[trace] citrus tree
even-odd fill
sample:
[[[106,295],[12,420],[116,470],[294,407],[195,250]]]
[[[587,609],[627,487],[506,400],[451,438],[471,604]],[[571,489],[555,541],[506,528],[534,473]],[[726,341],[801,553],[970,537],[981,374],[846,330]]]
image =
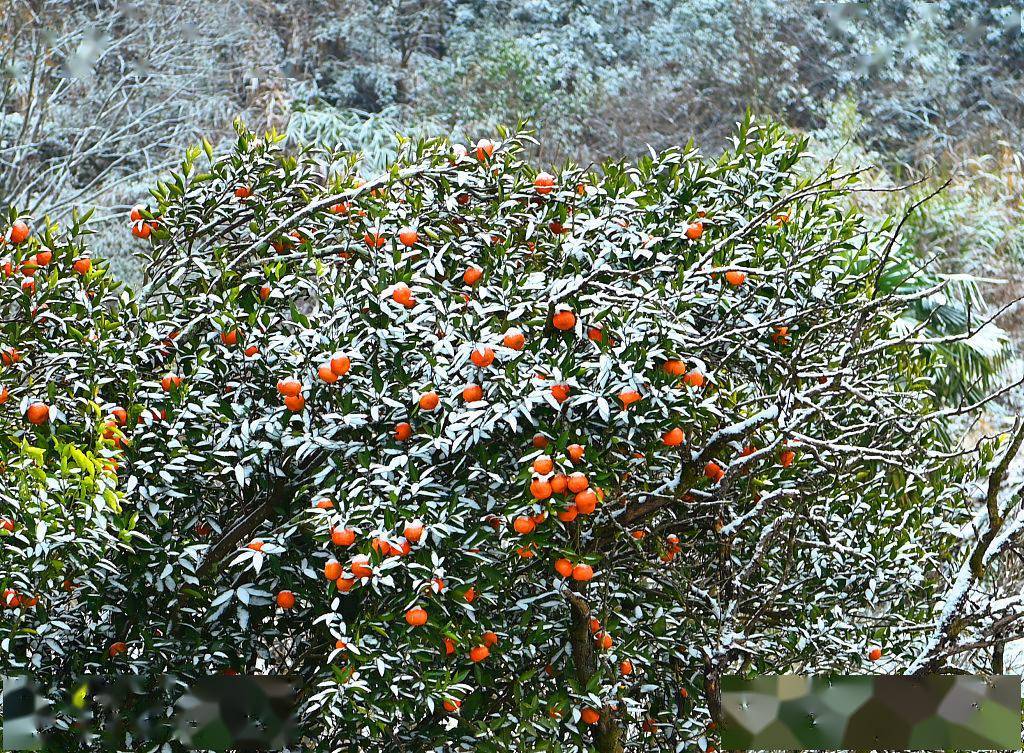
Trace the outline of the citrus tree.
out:
[[[438,140],[403,143],[393,168],[364,182],[354,155],[319,149],[285,151],[276,135],[255,136],[240,127],[235,149],[222,157],[197,147],[130,217],[146,279],[139,291],[123,290],[86,250],[84,225],[58,232],[11,213],[2,282],[3,426],[3,666],[56,676],[69,671],[280,672],[301,678],[310,743],[346,751],[389,742],[399,750],[588,751],[710,749],[720,717],[718,681],[722,673],[866,671],[872,661],[893,672],[946,643],[924,636],[961,544],[956,531],[971,519],[965,492],[975,462],[954,449],[944,428],[954,410],[935,407],[924,337],[897,324],[908,306],[941,287],[898,296],[877,287],[899,227],[872,227],[840,201],[855,175],[796,176],[805,143],[773,126],[747,123],[718,161],[675,148],[636,163],[539,173],[523,160],[524,133],[465,147]]]

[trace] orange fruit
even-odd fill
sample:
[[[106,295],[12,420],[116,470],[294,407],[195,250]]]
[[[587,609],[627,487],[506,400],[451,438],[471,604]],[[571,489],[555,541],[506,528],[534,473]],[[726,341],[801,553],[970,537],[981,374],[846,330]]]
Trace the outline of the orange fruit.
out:
[[[238,333],[236,329],[220,332],[220,338],[223,344],[228,346],[232,346],[236,344],[238,339]]]
[[[47,423],[49,419],[49,406],[41,402],[37,402],[28,406],[26,413],[27,420],[32,424],[39,425]]]
[[[573,564],[567,559],[561,558],[555,561],[554,566],[555,571],[562,577],[565,578],[570,577],[573,571]]]
[[[580,514],[592,514],[596,508],[598,500],[596,493],[591,489],[586,489],[574,495],[574,503],[577,509]]]
[[[665,361],[662,367],[665,372],[673,376],[682,376],[686,374],[686,367],[682,361],[675,359],[670,359]]]
[[[576,318],[572,311],[568,310],[564,310],[553,314],[552,323],[555,328],[561,331],[566,331],[571,330],[575,326]]]
[[[350,529],[331,529],[331,541],[333,541],[336,546],[350,546],[355,543],[355,532]]]
[[[351,365],[350,357],[340,354],[335,354],[330,360],[329,364],[332,372],[339,377],[346,375],[350,369]]]
[[[779,461],[782,467],[789,467],[795,459],[795,452],[787,449],[782,451],[779,456]]]
[[[463,597],[467,603],[471,603],[475,600],[477,595],[475,587],[470,587],[464,592]]]
[[[428,617],[427,611],[420,607],[414,607],[405,612],[405,620],[410,626],[417,627],[426,624]]]
[[[34,256],[35,263],[39,266],[47,266],[52,260],[52,252],[48,251],[42,251],[38,253]]]
[[[151,225],[143,221],[139,221],[132,224],[131,232],[134,237],[145,239],[151,235],[152,229]]]
[[[418,543],[421,539],[424,529],[424,524],[418,520],[413,520],[405,526],[403,533],[404,538],[411,543]]]
[[[480,368],[485,368],[493,363],[495,356],[493,349],[485,346],[479,346],[472,351],[471,356],[471,360],[473,364]]]
[[[346,593],[350,592],[356,583],[355,578],[345,578],[344,576],[338,578],[335,582],[336,587],[339,592]]]
[[[478,160],[482,161],[492,156],[495,146],[494,142],[488,139],[479,139],[475,147],[475,153]]]
[[[625,390],[619,393],[618,397],[623,406],[623,410],[627,409],[632,405],[641,400],[641,394],[635,390]]]
[[[632,662],[628,660],[624,660],[619,664],[620,673],[624,676],[628,676],[633,674],[634,668]]]
[[[443,703],[443,707],[447,713],[453,713],[458,710],[461,705],[461,701],[452,699],[445,699]]]
[[[579,444],[572,444],[567,447],[567,454],[573,462],[577,462],[585,455],[585,448]]]
[[[532,496],[536,499],[541,500],[550,498],[552,494],[552,489],[549,482],[541,479],[534,479],[530,485],[530,491]]]
[[[478,267],[474,266],[470,266],[463,272],[463,280],[466,285],[475,285],[482,277],[482,270]]]
[[[335,559],[331,559],[325,564],[324,571],[325,577],[329,580],[334,581],[338,580],[342,575],[343,569],[341,563]]]
[[[364,234],[363,241],[370,249],[380,249],[386,242],[386,237],[376,232],[372,233],[368,232]]]
[[[678,427],[674,427],[674,428],[664,433],[662,437],[662,441],[665,446],[678,446],[682,444],[685,438],[683,430]]]
[[[538,194],[547,194],[552,191],[555,181],[554,176],[546,172],[542,172],[538,174],[534,180],[534,185]]]
[[[411,289],[404,283],[398,283],[394,288],[392,294],[392,299],[397,303],[407,308],[411,308],[414,304],[414,298]]]
[[[547,455],[541,455],[533,461],[532,467],[535,472],[542,475],[546,475],[552,472],[554,466],[551,457]]]
[[[536,554],[534,550],[528,546],[526,547],[519,547],[516,551],[519,557],[524,558],[533,558]]]
[[[435,410],[439,404],[439,398],[436,392],[432,391],[429,391],[422,394],[418,400],[418,404],[421,409],[429,412]]]
[[[537,449],[544,449],[549,445],[549,441],[546,437],[541,434],[538,434],[533,437],[532,442],[533,447]]]
[[[525,344],[525,337],[521,330],[512,327],[511,329],[507,330],[503,338],[503,345],[508,348],[518,351],[522,350]]]
[[[369,564],[369,557],[366,555],[354,555],[350,562],[350,567],[351,571],[356,578],[371,577],[373,572],[372,568]]]
[[[698,221],[690,224],[687,228],[685,232],[686,237],[691,240],[695,240],[700,238],[703,232],[703,223]]]
[[[302,411],[305,405],[305,399],[300,393],[299,395],[289,396],[285,398],[284,403],[287,409],[293,412],[298,412]]]
[[[419,241],[419,235],[417,231],[410,227],[404,227],[399,232],[398,236],[401,243],[407,247],[412,247]]]
[[[557,402],[562,403],[568,399],[570,391],[570,386],[566,384],[559,384],[551,387],[551,394]]]
[[[277,605],[284,610],[291,610],[295,605],[295,596],[291,591],[283,590],[278,592],[276,599]]]
[[[170,392],[172,388],[176,388],[181,385],[182,379],[180,376],[170,374],[163,377],[161,381],[161,387],[166,392]]]
[[[125,642],[118,641],[111,644],[108,649],[108,655],[113,658],[127,650],[127,646]]]
[[[602,327],[598,326],[593,326],[588,329],[588,338],[592,341],[600,343],[603,339],[603,331]]]
[[[725,273],[725,278],[729,284],[736,287],[740,286],[746,281],[746,274],[737,270],[731,270]]]
[[[600,713],[591,708],[584,708],[581,712],[581,721],[588,725],[596,725],[600,720]]]
[[[446,637],[444,640],[445,647],[445,651],[446,655],[450,656],[456,652],[456,645],[454,641],[450,638]]]
[[[264,542],[260,540],[254,540],[247,545],[247,549],[248,548],[255,551],[262,551],[264,546]]]
[[[330,384],[338,381],[338,375],[333,371],[329,362],[320,365],[317,371],[319,378],[326,383]]]
[[[522,535],[526,535],[533,532],[535,529],[535,524],[530,517],[520,516],[515,519],[513,526],[516,532]]]
[[[10,242],[16,245],[22,243],[29,237],[30,231],[28,224],[24,221],[19,219],[12,224],[10,230]]]
[[[272,293],[270,286],[265,285],[260,288],[259,292],[259,296],[262,301],[266,301],[270,297],[271,291]]]
[[[234,193],[235,196],[242,199],[247,198],[251,195],[251,190],[246,186],[239,186],[235,188]]]
[[[285,397],[296,396],[301,392],[302,384],[296,380],[290,379],[279,380],[276,386],[276,388],[280,395]]]
[[[568,487],[568,480],[566,474],[559,473],[552,477],[549,482],[551,486],[553,493],[564,494]]]
[[[400,422],[395,426],[394,435],[395,439],[399,441],[406,441],[413,435],[412,426],[407,422]]]
[[[588,488],[589,482],[585,474],[579,472],[575,472],[568,476],[567,485],[570,492],[578,493]]]
[[[684,383],[692,387],[700,387],[704,385],[705,381],[704,375],[700,371],[694,370],[685,374],[684,378]]]
[[[470,403],[479,401],[483,399],[483,393],[482,388],[478,385],[470,385],[463,389],[461,394],[463,399],[466,403]]]
[[[718,464],[713,461],[709,461],[705,466],[704,471],[704,475],[714,483],[718,482],[725,476],[725,472]]]
[[[470,657],[471,661],[478,663],[483,661],[489,657],[490,651],[486,645],[476,645],[470,651]]]
[[[566,510],[558,512],[558,516],[559,520],[566,523],[571,522],[578,516],[579,512],[575,505],[570,505]]]
[[[77,260],[73,263],[73,270],[80,275],[85,276],[91,271],[92,262],[88,257],[84,257]]]
[[[613,639],[606,631],[595,635],[595,645],[600,649],[605,651],[610,650],[613,645]]]
[[[876,647],[869,650],[868,657],[870,661],[878,661],[882,656],[882,652],[880,648]]]
[[[573,569],[571,575],[574,580],[584,582],[590,581],[594,575],[592,567],[586,564],[578,564]]]

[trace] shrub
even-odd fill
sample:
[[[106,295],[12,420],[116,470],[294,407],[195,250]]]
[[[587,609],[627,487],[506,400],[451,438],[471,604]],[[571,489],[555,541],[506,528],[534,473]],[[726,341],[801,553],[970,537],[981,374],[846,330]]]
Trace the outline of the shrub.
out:
[[[884,646],[889,668],[905,667],[921,651],[940,582],[967,516],[962,489],[972,472],[945,439],[917,336],[892,327],[914,298],[878,293],[890,225],[872,227],[841,203],[851,185],[841,176],[796,177],[806,143],[771,125],[742,124],[730,150],[715,162],[680,148],[591,174],[569,165],[552,177],[523,162],[524,133],[464,150],[440,140],[403,143],[398,162],[373,181],[358,182],[352,156],[326,149],[282,151],[280,139],[239,130],[236,148],[221,158],[195,148],[134,216],[147,274],[138,292],[122,291],[97,262],[84,277],[68,270],[84,253],[81,226],[39,232],[4,249],[13,268],[52,252],[30,295],[15,270],[2,282],[2,347],[24,353],[0,374],[12,398],[0,409],[10,533],[1,532],[0,585],[40,599],[5,613],[4,668],[32,666],[41,674],[107,670],[174,671],[186,678],[220,670],[286,672],[303,679],[303,707],[337,751],[401,740],[409,749],[619,751],[626,745],[672,751],[719,722],[718,677],[726,672],[863,670],[869,646]],[[28,423],[26,410],[40,400],[52,407],[45,424]]]

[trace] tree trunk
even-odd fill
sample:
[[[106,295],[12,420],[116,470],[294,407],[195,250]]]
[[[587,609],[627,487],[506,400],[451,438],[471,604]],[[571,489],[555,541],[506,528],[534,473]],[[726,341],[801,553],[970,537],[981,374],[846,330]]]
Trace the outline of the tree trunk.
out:
[[[589,627],[591,610],[580,594],[568,589],[566,593],[570,603],[571,620],[569,637],[577,681],[582,685],[586,685],[596,671],[597,663]],[[622,732],[609,707],[603,707],[601,711],[601,719],[594,729],[594,742],[596,753],[623,753]]]

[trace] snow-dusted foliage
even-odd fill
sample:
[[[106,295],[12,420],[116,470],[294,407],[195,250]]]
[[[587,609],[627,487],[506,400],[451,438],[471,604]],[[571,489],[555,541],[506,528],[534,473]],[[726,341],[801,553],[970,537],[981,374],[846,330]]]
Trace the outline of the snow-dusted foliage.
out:
[[[904,310],[937,288],[903,296],[878,290],[897,233],[893,223],[872,227],[839,200],[857,185],[849,174],[797,178],[805,143],[774,126],[744,123],[720,160],[677,148],[631,163],[540,174],[524,160],[523,134],[463,147],[441,140],[404,143],[395,166],[362,183],[351,155],[316,149],[285,153],[278,138],[240,131],[236,149],[221,158],[196,148],[132,218],[147,276],[137,293],[117,289],[99,261],[73,269],[86,255],[79,232],[8,236],[9,277],[0,278],[3,352],[19,351],[0,372],[8,400],[0,409],[4,462],[0,581],[20,603],[3,614],[2,669],[31,665],[44,674],[83,670],[284,672],[302,678],[310,735],[335,750],[366,750],[398,740],[406,750],[676,750],[711,745],[719,718],[718,679],[724,672],[867,672],[870,648],[880,647],[886,672],[929,661],[949,642],[939,617],[945,573],[959,569],[960,532],[974,517],[965,492],[972,466],[944,438],[948,410],[935,408],[920,331],[899,326]]]

